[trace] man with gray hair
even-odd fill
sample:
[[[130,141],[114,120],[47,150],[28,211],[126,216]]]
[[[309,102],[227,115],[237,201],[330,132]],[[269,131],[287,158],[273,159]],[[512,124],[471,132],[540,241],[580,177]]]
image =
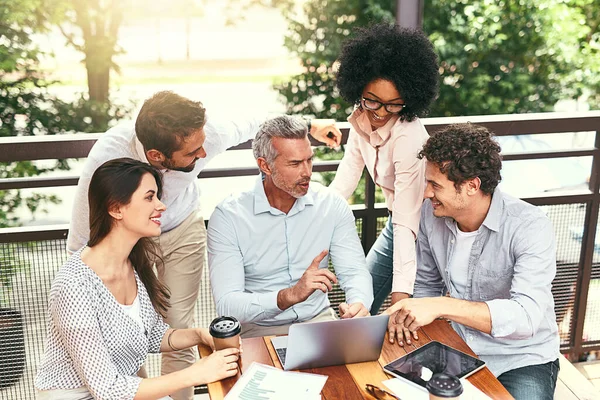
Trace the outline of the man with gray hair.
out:
[[[242,337],[286,334],[291,324],[299,322],[332,319],[337,318],[330,306],[327,294],[335,283],[339,283],[346,295],[346,302],[339,305],[341,319],[366,316],[373,300],[371,277],[366,267],[365,257],[356,230],[354,217],[346,201],[341,197],[318,183],[311,182],[313,153],[307,134],[307,126],[300,120],[287,116],[282,116],[266,121],[261,127],[253,143],[253,151],[261,173],[253,190],[230,196],[217,206],[209,221],[208,234],[208,254],[211,286],[218,314],[237,317],[242,323]],[[333,263],[335,274],[328,270],[329,256]]]

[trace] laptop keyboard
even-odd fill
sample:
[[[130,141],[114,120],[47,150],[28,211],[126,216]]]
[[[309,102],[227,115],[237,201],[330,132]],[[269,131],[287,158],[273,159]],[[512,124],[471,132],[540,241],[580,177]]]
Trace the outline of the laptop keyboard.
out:
[[[285,364],[286,354],[286,348],[277,348],[276,351],[280,359],[282,366],[286,365]]]

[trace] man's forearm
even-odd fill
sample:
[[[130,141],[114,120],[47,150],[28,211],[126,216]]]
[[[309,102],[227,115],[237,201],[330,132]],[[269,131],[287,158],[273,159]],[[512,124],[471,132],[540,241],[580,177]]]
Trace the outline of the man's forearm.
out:
[[[440,297],[440,316],[455,322],[478,330],[491,335],[492,323],[490,311],[486,303],[457,299],[450,297]]]
[[[283,289],[278,292],[277,297],[277,305],[279,309],[283,311],[294,305],[298,302],[295,298],[293,288],[286,288],[288,289]]]

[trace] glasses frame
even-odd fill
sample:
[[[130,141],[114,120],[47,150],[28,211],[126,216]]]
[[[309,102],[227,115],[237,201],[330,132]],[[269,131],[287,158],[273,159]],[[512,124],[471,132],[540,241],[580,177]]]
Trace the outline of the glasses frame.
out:
[[[391,114],[398,114],[402,112],[407,106],[405,103],[401,104],[389,103],[383,103],[377,100],[369,98],[363,96],[362,98],[361,96],[361,105],[366,109],[372,111],[376,111],[380,109],[382,107],[384,107],[387,112]],[[396,107],[401,106],[400,110],[398,111],[390,111],[387,106],[392,106]],[[379,104],[378,105],[377,107],[369,107],[366,105],[366,101],[367,101]]]

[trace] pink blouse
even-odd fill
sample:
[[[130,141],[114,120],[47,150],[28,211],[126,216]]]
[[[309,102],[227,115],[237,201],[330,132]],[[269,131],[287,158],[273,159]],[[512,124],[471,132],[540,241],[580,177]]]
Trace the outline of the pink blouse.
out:
[[[356,109],[348,119],[352,126],[343,159],[337,171],[336,176],[330,187],[347,199],[355,190],[365,166],[376,184],[381,187],[388,207],[392,212],[392,219],[394,239],[393,248],[393,277],[392,292],[400,292],[412,294],[416,272],[415,240],[419,227],[420,212],[425,186],[425,160],[420,160],[417,156],[428,137],[427,132],[419,119],[409,122],[402,122],[397,117],[390,120],[385,126],[373,131],[367,116],[361,109]]]

